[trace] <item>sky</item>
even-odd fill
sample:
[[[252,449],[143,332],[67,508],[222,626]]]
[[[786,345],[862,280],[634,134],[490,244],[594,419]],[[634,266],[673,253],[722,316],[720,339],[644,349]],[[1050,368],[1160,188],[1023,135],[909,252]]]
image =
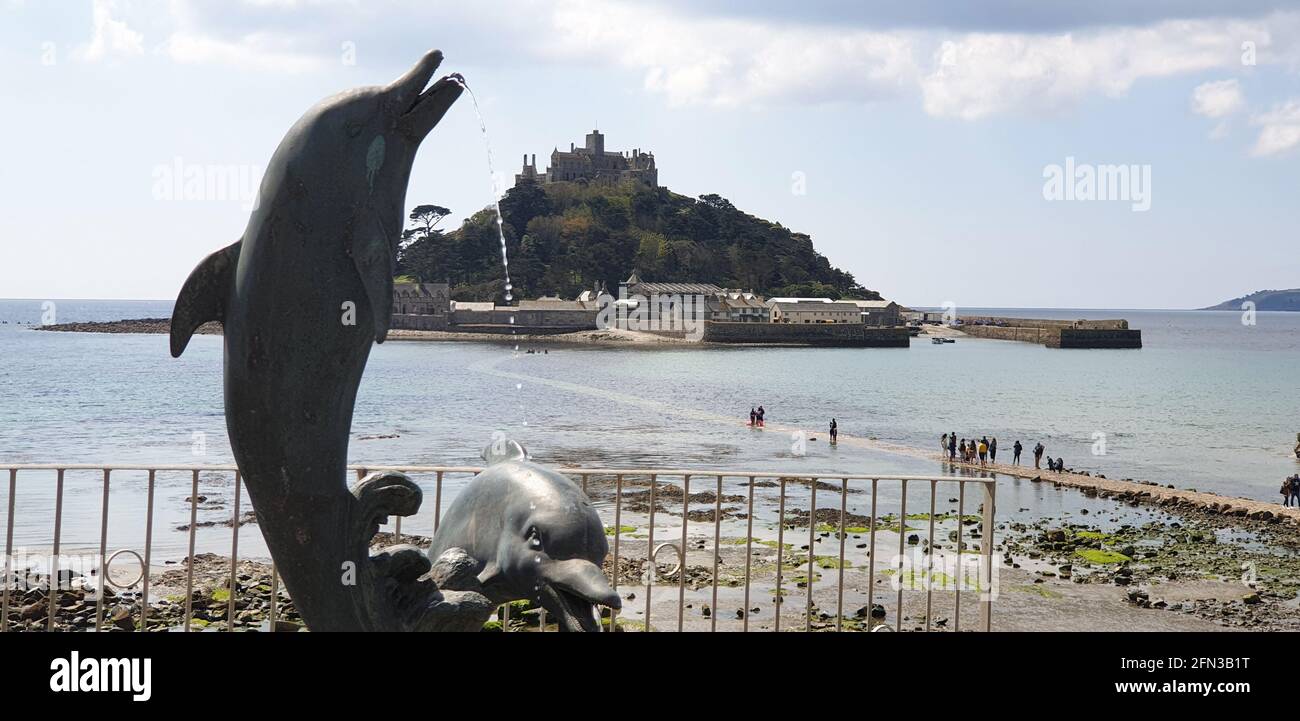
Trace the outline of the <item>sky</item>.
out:
[[[199,259],[242,235],[260,173],[287,129],[318,100],[350,87],[389,83],[433,47],[445,52],[442,72],[461,71],[481,104],[498,177],[492,178],[470,98],[463,97],[420,147],[406,204],[436,203],[453,209],[450,227],[491,202],[495,189],[510,185],[525,153],[544,158],[599,126],[608,149],[654,151],[661,184],[688,196],[717,193],[747,212],[810,235],[817,249],[868,287],[906,305],[976,307],[1185,308],[1205,306],[1261,289],[1299,287],[1300,3],[1271,0],[1096,0],[1086,3],[1027,0],[871,2],[652,0],[364,0],[0,0],[0,264],[0,298],[170,299]]]

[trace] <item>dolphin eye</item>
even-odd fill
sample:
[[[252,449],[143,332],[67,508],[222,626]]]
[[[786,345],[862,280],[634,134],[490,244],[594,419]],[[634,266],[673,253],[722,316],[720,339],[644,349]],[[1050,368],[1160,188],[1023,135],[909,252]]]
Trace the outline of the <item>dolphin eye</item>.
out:
[[[531,526],[526,537],[531,547],[536,548],[540,548],[542,545],[542,541],[540,537],[540,534],[536,526]]]

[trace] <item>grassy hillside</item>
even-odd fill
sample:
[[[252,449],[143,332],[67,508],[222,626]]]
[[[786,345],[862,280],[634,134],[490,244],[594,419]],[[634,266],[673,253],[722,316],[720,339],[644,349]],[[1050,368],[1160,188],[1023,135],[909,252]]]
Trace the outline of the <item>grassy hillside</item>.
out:
[[[1293,289],[1289,290],[1263,290],[1201,310],[1242,310],[1242,304],[1248,301],[1255,303],[1255,309],[1261,311],[1300,311],[1300,289]]]
[[[810,237],[741,211],[716,194],[694,199],[634,182],[617,185],[574,183],[538,184],[524,181],[511,189],[500,202],[516,298],[555,294],[568,299],[602,281],[611,291],[635,269],[645,281],[705,282],[753,290],[770,296],[783,295],[877,298],[879,294],[861,287],[851,274],[836,268],[814,248]],[[469,217],[459,229],[447,233],[423,226],[405,232],[397,272],[430,281],[450,280],[456,300],[502,300],[502,267],[494,211],[488,208]]]

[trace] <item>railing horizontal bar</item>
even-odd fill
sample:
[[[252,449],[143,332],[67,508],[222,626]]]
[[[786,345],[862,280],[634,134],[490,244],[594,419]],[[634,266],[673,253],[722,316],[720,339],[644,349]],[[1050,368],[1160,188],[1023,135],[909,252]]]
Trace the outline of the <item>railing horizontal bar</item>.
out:
[[[802,478],[828,477],[864,481],[879,479],[914,481],[938,480],[961,483],[992,484],[997,480],[945,475],[911,475],[845,474],[833,472],[807,472],[757,471],[738,469],[699,468],[689,469],[643,468],[596,468],[562,467],[557,471],[574,475],[651,475],[670,476],[693,475],[721,475],[725,477],[753,477],[757,479]],[[0,470],[55,470],[170,471],[228,472],[240,470],[236,465],[173,465],[63,464],[0,464]],[[362,470],[368,472],[447,473],[475,474],[482,471],[484,467],[398,465],[378,466],[374,465],[358,466],[347,466],[351,471]]]

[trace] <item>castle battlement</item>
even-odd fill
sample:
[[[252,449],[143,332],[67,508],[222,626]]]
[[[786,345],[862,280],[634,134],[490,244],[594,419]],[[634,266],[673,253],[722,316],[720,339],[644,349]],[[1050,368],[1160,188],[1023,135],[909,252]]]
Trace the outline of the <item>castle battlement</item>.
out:
[[[536,155],[524,156],[522,172],[516,175],[516,183],[526,179],[545,184],[556,182],[618,182],[624,180],[636,180],[657,188],[657,170],[654,154],[637,149],[630,151],[606,151],[603,136],[597,129],[586,135],[584,147],[571,143],[569,151],[560,151],[557,147],[551,154],[549,166],[544,173],[537,170]]]

